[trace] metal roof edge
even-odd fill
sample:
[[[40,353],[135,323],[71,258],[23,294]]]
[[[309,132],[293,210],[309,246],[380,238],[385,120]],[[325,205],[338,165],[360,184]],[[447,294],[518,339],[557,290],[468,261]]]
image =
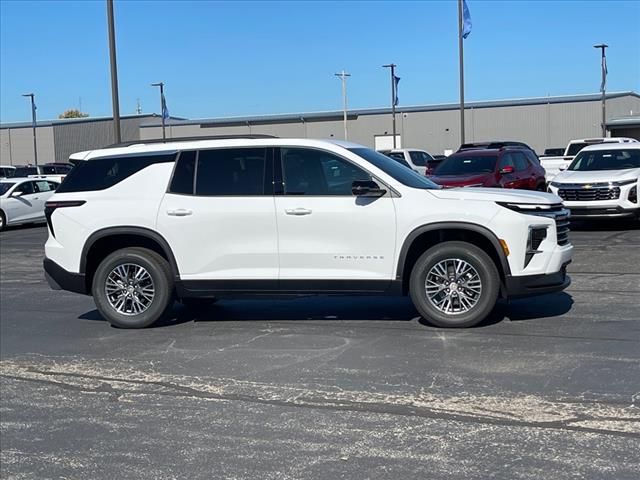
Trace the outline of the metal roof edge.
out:
[[[76,118],[60,119],[40,120],[36,122],[37,127],[42,127],[68,124],[96,122],[101,121],[111,121],[114,117],[106,116],[99,117],[92,117]],[[0,123],[0,129],[32,127],[32,121],[27,121],[25,122],[14,122]],[[148,114],[143,114],[121,115],[120,119],[133,119],[138,118],[142,119],[149,118],[160,118],[160,114],[154,113],[150,113]],[[170,119],[181,120],[186,120],[182,117],[170,117]]]
[[[209,124],[213,126],[230,124],[235,125],[255,123],[284,122],[290,122],[327,119],[344,115],[341,109],[331,111],[324,111],[293,113],[219,117],[190,119],[182,121],[171,121],[166,124],[172,126]],[[601,93],[592,94],[583,94],[494,100],[480,101],[473,101],[465,103],[465,109],[534,105],[552,103],[569,103],[601,100]],[[458,103],[441,103],[426,105],[400,106],[396,107],[396,113],[406,113],[432,111],[453,110],[460,108]],[[376,107],[378,108],[350,109],[347,115],[354,117],[365,115],[387,114],[391,112],[391,107]],[[633,91],[623,91],[606,93],[607,99],[629,96],[640,98],[640,94]],[[140,128],[160,127],[159,122],[141,123]]]

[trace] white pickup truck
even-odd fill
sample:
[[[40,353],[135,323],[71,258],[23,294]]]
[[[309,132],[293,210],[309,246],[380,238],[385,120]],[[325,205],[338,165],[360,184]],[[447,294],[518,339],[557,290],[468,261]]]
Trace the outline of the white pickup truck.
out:
[[[618,137],[598,137],[596,138],[578,139],[570,141],[566,148],[563,156],[545,157],[540,158],[541,165],[545,169],[547,182],[551,182],[558,173],[567,169],[577,154],[584,148],[590,145],[605,143],[634,143],[638,141],[632,138]]]

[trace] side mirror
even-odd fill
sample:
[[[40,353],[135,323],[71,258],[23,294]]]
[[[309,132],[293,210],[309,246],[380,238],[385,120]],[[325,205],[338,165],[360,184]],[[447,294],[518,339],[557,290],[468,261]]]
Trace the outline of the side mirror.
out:
[[[23,191],[19,190],[15,190],[11,193],[10,197],[19,197],[23,195],[24,193]]]
[[[514,172],[514,167],[512,166],[506,166],[501,169],[500,169],[499,173],[504,175],[505,174],[510,174]]]
[[[352,184],[352,191],[353,195],[357,196],[370,197],[380,197],[386,194],[387,191],[385,189],[381,189],[379,185],[375,182],[371,180],[367,180],[365,181],[354,181]]]
[[[559,167],[559,171],[564,171],[569,167],[565,165]]]

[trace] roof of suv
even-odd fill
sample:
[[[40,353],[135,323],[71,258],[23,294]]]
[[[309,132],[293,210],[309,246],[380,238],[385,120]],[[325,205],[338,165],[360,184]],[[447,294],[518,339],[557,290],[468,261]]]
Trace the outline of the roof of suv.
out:
[[[88,160],[108,156],[162,152],[172,152],[180,150],[225,147],[292,146],[320,147],[330,145],[335,145],[345,148],[367,148],[362,145],[342,140],[327,139],[323,140],[294,138],[258,138],[234,137],[234,138],[194,140],[170,139],[163,143],[145,143],[144,139],[137,143],[125,146],[117,146],[75,153],[70,156],[70,160]]]
[[[634,149],[640,149],[640,142],[620,143],[606,142],[587,146],[580,151],[582,152],[586,151],[609,150],[615,150],[619,149],[623,150]]]

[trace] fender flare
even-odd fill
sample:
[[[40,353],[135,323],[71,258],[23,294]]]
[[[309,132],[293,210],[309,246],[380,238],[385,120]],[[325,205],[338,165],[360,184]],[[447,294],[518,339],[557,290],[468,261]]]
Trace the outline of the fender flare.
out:
[[[175,277],[179,278],[179,272],[175,258],[170,246],[163,236],[155,231],[145,227],[129,226],[120,226],[116,227],[108,227],[96,231],[89,236],[84,245],[82,251],[80,267],[80,274],[86,273],[86,265],[88,253],[96,242],[101,239],[109,236],[118,235],[134,235],[144,237],[154,241],[158,243],[169,261],[171,269]]]
[[[488,240],[494,248],[498,256],[505,277],[511,274],[510,266],[499,241],[495,234],[487,228],[477,224],[466,222],[438,222],[420,226],[411,231],[404,241],[399,255],[396,273],[396,280],[402,280],[404,275],[404,266],[408,252],[415,239],[423,233],[446,230],[465,230],[480,234]]]

